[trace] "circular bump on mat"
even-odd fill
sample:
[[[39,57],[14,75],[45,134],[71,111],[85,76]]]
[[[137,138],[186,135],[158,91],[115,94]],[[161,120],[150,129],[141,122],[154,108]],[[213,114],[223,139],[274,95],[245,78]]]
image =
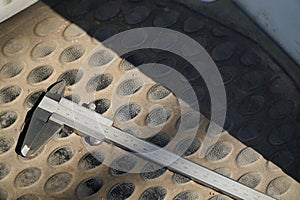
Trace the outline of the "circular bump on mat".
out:
[[[103,183],[102,179],[95,177],[94,178],[90,178],[85,180],[80,183],[76,189],[76,194],[79,199],[85,198],[91,196],[95,194],[102,188],[103,184]]]
[[[291,178],[285,176],[281,176],[274,179],[269,183],[267,187],[267,191],[266,191],[268,195],[274,196],[278,196],[282,195],[288,191],[292,185],[292,181]]]
[[[85,33],[84,28],[88,28],[89,27],[84,27],[83,29],[75,24],[71,24],[64,30],[63,35],[66,40],[73,40],[78,39],[85,35]]]
[[[200,45],[199,44],[195,42],[190,42],[182,44],[182,46],[180,50],[181,56],[185,57],[200,56],[202,53],[200,49],[202,48],[198,46]],[[197,72],[197,76],[199,76],[198,74],[199,74],[197,70],[191,68],[187,70],[188,73],[192,73],[192,72],[196,73]],[[190,66],[192,65],[187,65]]]
[[[131,79],[125,80],[122,82],[120,84],[117,88],[117,93],[122,96],[127,96],[132,95],[139,91],[143,85],[143,83],[142,79],[138,78],[133,78],[135,79]]]
[[[108,99],[99,99],[94,102],[96,106],[95,111],[96,112],[100,114],[103,114],[104,113],[110,108],[111,104],[110,100]]]
[[[0,163],[0,180],[4,179],[10,172],[11,168],[11,167],[8,163]]]
[[[205,26],[205,24],[200,20],[194,17],[190,17],[186,19],[183,24],[183,30],[187,33],[191,33],[196,32],[204,28]]]
[[[109,192],[108,195],[108,200],[117,200],[126,199],[130,197],[133,193],[135,189],[135,185],[133,183],[127,182],[122,182],[124,183],[119,183],[113,186]]]
[[[242,142],[246,142],[254,140],[258,138],[260,134],[261,130],[262,129],[260,125],[254,122],[247,122],[249,123],[245,124],[238,130],[237,134],[238,140],[239,138]]]
[[[166,28],[171,26],[175,24],[177,22],[179,15],[180,14],[176,11],[172,10],[164,10],[156,15],[153,21],[153,25],[157,27],[162,27]]]
[[[148,163],[144,166],[142,170],[141,175],[144,179],[148,180],[157,178],[164,174],[167,170],[167,169],[158,165],[154,163],[148,162],[150,163]]]
[[[110,170],[111,174],[117,176],[125,174],[134,168],[134,167],[137,163],[137,161],[138,161],[136,157],[132,155],[123,155],[116,159],[111,163],[111,167]]]
[[[170,117],[172,113],[172,111],[167,108],[161,107],[157,108],[156,108],[150,111],[146,118],[146,125],[151,127],[156,126],[162,125],[166,123],[166,122]]]
[[[74,62],[78,60],[83,56],[86,51],[86,47],[82,45],[78,44],[70,46],[63,50],[61,54],[60,55],[60,61],[63,63],[69,63]]]
[[[263,72],[259,71],[251,71],[244,74],[239,81],[238,86],[241,90],[248,91],[254,90],[264,85],[265,81],[265,76],[264,78]]]
[[[26,38],[14,38],[5,43],[5,44],[3,48],[3,53],[9,56],[16,55],[21,53],[25,51],[29,44],[29,40]]]
[[[91,153],[88,153],[83,156],[79,161],[78,165],[81,170],[90,170],[100,166],[103,162],[105,158],[105,155],[101,152],[95,152]]]
[[[27,78],[28,82],[31,84],[39,83],[46,80],[53,74],[54,70],[52,66],[48,65],[43,65],[38,67],[37,67],[32,70],[29,74]]]
[[[75,149],[73,147],[69,146],[63,146],[65,147],[60,147],[55,150],[49,155],[48,160],[49,164],[52,166],[57,166],[67,162],[68,161],[73,157],[75,153]]]
[[[40,169],[36,168],[28,168],[22,171],[16,176],[15,183],[16,186],[21,188],[26,187],[27,187],[33,184],[39,180],[42,174],[42,171]]]
[[[36,91],[38,92],[34,92],[29,95],[28,96],[25,101],[25,103],[26,107],[31,108],[34,106],[43,93],[43,91]]]
[[[14,139],[10,137],[0,137],[0,155],[4,153],[5,153],[10,150],[14,143]]]
[[[163,86],[159,84],[155,84],[157,85],[152,86],[149,90],[147,94],[148,98],[152,101],[160,100],[165,98],[171,93],[170,90],[167,89]]]
[[[6,87],[0,90],[0,104],[10,103],[11,102],[15,100],[20,94],[22,90],[19,86],[10,86]]]
[[[212,58],[216,61],[221,61],[228,60],[234,53],[235,49],[235,45],[233,43],[229,42],[225,42],[218,45],[213,49],[211,54]]]
[[[189,138],[191,139],[185,139],[178,143],[178,144],[175,149],[175,153],[183,153],[183,150],[186,150],[183,155],[185,156],[189,156],[193,154],[200,148],[201,144],[201,143],[197,138],[193,139]]]
[[[170,135],[165,133],[160,132],[158,133],[152,137],[148,138],[147,141],[160,147],[164,147],[169,143],[171,139]]]
[[[0,78],[3,79],[7,79],[12,78],[16,76],[21,73],[24,68],[25,68],[26,64],[24,62],[16,60],[12,61],[11,61],[3,65],[0,70]]]
[[[62,21],[60,19],[53,17],[49,17],[51,18],[47,18],[39,22],[35,27],[35,33],[40,36],[46,36],[59,30],[60,26],[62,25]]]
[[[159,186],[155,186],[157,187],[152,187],[145,190],[141,195],[139,199],[140,200],[149,200],[153,199],[158,200],[164,200],[167,193],[167,189],[163,188],[165,187]]]
[[[233,149],[233,147],[231,143],[224,141],[220,141],[222,142],[217,142],[216,144],[212,145],[213,146],[209,148],[208,152],[205,157],[209,162],[216,162],[221,160],[229,156]]]
[[[132,25],[138,24],[146,20],[150,13],[150,11],[147,7],[143,6],[137,6],[129,11],[129,13],[125,16],[125,20],[127,24]]]
[[[31,53],[32,58],[38,60],[38,59],[42,59],[48,57],[54,52],[57,47],[57,43],[54,41],[48,40],[50,41],[45,41],[38,44],[34,47]]]
[[[91,78],[87,84],[86,88],[88,92],[93,92],[102,90],[106,88],[111,84],[113,80],[113,76],[111,74],[107,73],[103,74],[100,74],[95,76]]]
[[[246,50],[240,58],[241,63],[246,66],[254,66],[258,64],[261,60],[261,59],[253,50],[249,49],[247,50]]]
[[[258,95],[254,95],[249,97],[249,96],[244,98],[244,99],[241,103],[239,109],[240,113],[244,115],[251,115],[256,113],[260,111],[264,108],[265,102],[265,98],[262,96]]]
[[[113,52],[107,49],[103,49],[93,53],[93,54],[90,58],[88,62],[90,66],[94,67],[98,67],[103,66],[107,64],[112,61],[115,56]]]
[[[71,86],[75,84],[80,81],[83,76],[83,72],[81,70],[73,69],[74,70],[70,70],[66,71],[59,76],[58,81],[64,80],[67,86]]]
[[[59,138],[65,138],[71,135],[71,133],[72,135],[74,131],[73,128],[72,128],[65,126],[66,127],[62,127],[62,129],[57,133]]]
[[[179,38],[178,35],[174,33],[170,33],[172,34],[161,34],[160,37],[155,38],[152,43],[152,51],[159,55],[161,53],[165,51],[167,51],[176,45],[179,41],[178,42]],[[155,68],[154,69],[156,70],[162,67],[159,66],[155,67],[155,65],[154,66]],[[160,64],[165,64],[163,63],[162,63]]]
[[[0,129],[8,128],[9,127],[16,121],[18,116],[16,112],[12,111],[8,111],[0,113]]]
[[[44,187],[45,192],[49,194],[53,194],[58,193],[64,190],[69,186],[72,181],[73,176],[70,173],[66,172],[60,172],[50,177],[45,184]]]
[[[174,173],[172,179],[173,177],[173,182],[175,182],[177,184],[183,184],[187,183],[191,181],[191,179],[180,174]]]
[[[259,160],[260,156],[258,153],[251,148],[250,147],[246,147],[248,148],[243,149],[238,155],[236,160],[238,165],[241,166],[247,166],[253,163],[254,163]]]
[[[177,129],[178,128],[180,127],[181,130],[188,130],[198,127],[200,123],[200,113],[194,112],[189,112],[184,114],[178,119],[178,120],[176,124]]]
[[[112,1],[102,4],[101,5],[95,12],[95,19],[102,21],[106,21],[111,19],[118,15],[121,9],[121,2],[114,0],[116,1]]]
[[[137,104],[133,103],[132,103],[121,106],[119,109],[118,109],[115,115],[116,120],[120,122],[123,122],[128,121],[135,118],[140,112],[141,110],[141,106]]]
[[[132,48],[136,48],[143,44],[147,39],[148,38],[148,34],[145,30],[141,29],[137,29],[136,32],[136,34],[130,34],[128,33],[122,38],[121,43],[123,47],[128,49]]]
[[[239,178],[238,182],[239,182],[251,188],[256,188],[260,183],[262,179],[262,177],[260,173],[256,172],[252,172],[245,174]]]

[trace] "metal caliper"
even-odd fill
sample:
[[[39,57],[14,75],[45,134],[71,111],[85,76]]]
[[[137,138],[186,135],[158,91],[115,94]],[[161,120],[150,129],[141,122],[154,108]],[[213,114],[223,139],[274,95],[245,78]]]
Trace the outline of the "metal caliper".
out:
[[[110,119],[87,108],[77,104],[67,99],[62,96],[65,89],[65,82],[62,81],[55,84],[45,95],[33,113],[21,150],[21,154],[26,157],[32,155],[51,139],[64,125],[76,129],[81,136],[91,138],[102,141],[108,141],[119,145],[139,154],[136,154],[159,165],[166,166],[170,170],[181,174],[192,179],[194,181],[212,188],[234,198],[252,200],[273,200],[274,198],[255,190],[224,176],[193,162],[181,157],[174,153],[138,138],[113,126],[113,120]]]

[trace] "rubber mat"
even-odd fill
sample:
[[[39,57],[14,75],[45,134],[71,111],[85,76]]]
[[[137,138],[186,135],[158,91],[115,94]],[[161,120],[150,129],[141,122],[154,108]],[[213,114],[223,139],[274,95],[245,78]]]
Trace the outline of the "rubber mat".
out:
[[[116,33],[132,28],[150,26],[166,27],[183,32],[198,41],[210,54],[218,66],[225,83],[228,104],[225,131],[209,153],[202,159],[198,158],[197,153],[202,144],[209,120],[203,119],[197,136],[185,154],[186,158],[190,159],[222,174],[279,199],[298,199],[300,188],[298,181],[300,176],[299,163],[299,94],[298,87],[286,72],[286,66],[283,66],[259,45],[240,33],[186,7],[178,3],[167,1],[135,1],[94,1],[84,2],[65,1],[61,3],[51,3],[53,10],[42,3],[38,3],[0,25],[0,45],[2,50],[0,56],[0,76],[1,80],[0,97],[1,108],[0,119],[0,199],[208,199],[213,200],[230,198],[180,175],[163,168],[150,173],[131,174],[113,169],[103,164],[105,160],[112,160],[112,165],[127,165],[132,169],[135,164],[135,159],[122,150],[105,142],[98,145],[98,160],[86,149],[81,140],[72,130],[65,128],[31,159],[25,159],[16,153],[16,148],[26,114],[44,90],[56,81],[63,79],[69,84],[65,96],[80,104],[92,101],[96,104],[96,111],[112,118],[120,119],[116,125],[160,146],[165,146],[171,141],[178,121],[185,117],[192,120],[192,114],[188,112],[181,116],[179,115],[176,97],[159,83],[143,84],[146,77],[142,74],[133,79],[123,75],[134,72],[135,66],[145,63],[166,63],[184,74],[196,90],[202,113],[209,118],[210,113],[208,93],[201,77],[196,76],[186,62],[167,52],[147,49],[116,58],[105,46],[101,55],[96,55],[108,66],[104,74],[96,74],[92,78],[85,75],[81,68],[86,62],[90,52],[103,40]],[[131,127],[123,127],[122,121],[133,120],[138,124],[165,124],[163,131],[153,135],[144,135]],[[125,104],[116,112],[111,108],[112,93],[118,93],[117,98]],[[160,118],[161,110],[152,108],[158,102],[171,112],[167,119]],[[84,96],[76,92],[77,86],[83,86],[86,91],[95,92],[90,96]],[[131,110],[132,115],[123,117],[122,112],[123,107]],[[114,151],[121,151],[123,156],[114,158]],[[177,148],[184,146],[186,141],[179,141]],[[132,99],[131,104],[127,104],[126,95]],[[151,168],[153,164],[148,162],[144,168]],[[193,129],[193,125],[187,124],[187,129]]]

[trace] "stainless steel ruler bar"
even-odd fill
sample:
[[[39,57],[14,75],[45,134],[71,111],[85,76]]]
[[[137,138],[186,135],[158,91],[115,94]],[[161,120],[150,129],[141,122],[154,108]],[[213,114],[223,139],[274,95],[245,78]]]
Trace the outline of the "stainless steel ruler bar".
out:
[[[44,98],[38,107],[53,113],[49,119],[57,123],[66,125],[78,130],[84,134],[103,141],[104,138],[138,153],[139,156],[163,166],[167,166],[172,171],[174,171],[184,175],[199,183],[203,184],[237,199],[256,200],[273,200],[274,198],[246,186],[231,179],[221,175],[202,166],[179,156],[169,151],[147,142],[112,126],[113,121],[97,113],[63,98],[58,102],[47,97]],[[98,132],[102,129],[102,133]]]

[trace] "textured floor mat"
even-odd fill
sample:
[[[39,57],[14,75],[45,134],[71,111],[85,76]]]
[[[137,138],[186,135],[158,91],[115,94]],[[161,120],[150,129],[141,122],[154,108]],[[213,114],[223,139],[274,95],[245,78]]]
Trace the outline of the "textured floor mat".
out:
[[[146,138],[151,142],[163,146],[170,142],[177,123],[181,116],[176,111],[176,98],[168,90],[156,83],[143,85],[144,75],[140,74],[137,80],[130,80],[123,75],[133,70],[135,65],[154,62],[167,63],[185,75],[196,89],[202,112],[208,117],[210,113],[209,98],[203,80],[193,74],[186,62],[167,52],[154,51],[149,49],[129,54],[112,62],[113,58],[104,47],[102,56],[108,60],[102,65],[107,65],[106,74],[96,74],[91,79],[78,69],[85,63],[88,55],[101,41],[118,32],[136,27],[153,26],[167,27],[184,32],[199,42],[209,52],[219,68],[225,83],[228,103],[228,115],[226,119],[225,130],[218,143],[213,146],[211,151],[203,160],[196,157],[209,121],[203,120],[198,136],[186,154],[187,158],[256,189],[282,199],[297,199],[299,191],[299,183],[291,178],[299,180],[300,174],[299,167],[299,109],[298,105],[300,96],[297,86],[278,63],[258,45],[239,33],[189,9],[180,4],[163,1],[114,1],[97,3],[98,1],[77,3],[65,1],[59,4],[53,3],[54,11],[39,3],[0,25],[0,45],[2,50],[0,56],[0,76],[1,80],[0,97],[1,108],[0,119],[0,199],[127,199],[230,199],[224,195],[164,169],[152,173],[130,174],[113,170],[103,164],[85,149],[80,138],[70,130],[64,129],[32,159],[25,159],[14,152],[27,111],[31,108],[42,92],[58,79],[65,79],[69,85],[66,92],[67,97],[79,103],[90,102],[92,97],[74,93],[76,86],[83,85],[86,90],[95,91],[96,111],[112,118],[119,116],[110,107],[112,94],[117,91],[121,102],[125,95],[130,95],[133,103],[129,107],[135,115],[127,116],[126,120],[134,119],[137,124],[160,123],[159,111],[152,109],[153,116],[146,111],[158,102],[172,111],[162,132],[150,136],[137,133],[140,137]],[[123,157],[114,158],[111,152],[115,150],[122,151],[116,147],[102,142],[99,154],[105,159],[110,159],[114,163],[124,163],[134,167],[134,160],[123,151]],[[122,127],[122,123],[117,123],[118,126],[134,131],[133,127]],[[183,145],[187,141],[180,141],[177,148]],[[267,160],[272,160],[279,168]],[[149,168],[152,164],[146,164],[145,168]],[[281,167],[288,175],[282,172]]]

